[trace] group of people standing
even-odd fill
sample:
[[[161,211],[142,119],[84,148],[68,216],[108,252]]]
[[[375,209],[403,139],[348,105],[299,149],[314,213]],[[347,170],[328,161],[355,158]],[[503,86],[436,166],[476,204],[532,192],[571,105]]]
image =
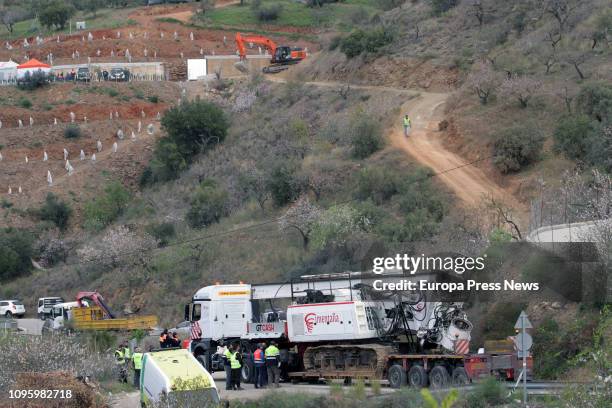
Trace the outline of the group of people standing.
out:
[[[130,368],[133,370],[133,385],[138,388],[140,387],[140,373],[142,368],[143,354],[141,349],[137,346],[132,353],[126,342],[122,344],[114,351],[116,362],[119,367],[119,380],[122,382],[127,383],[128,375]]]
[[[166,348],[181,347],[181,341],[176,332],[171,333],[166,329],[164,329],[159,338],[159,343],[161,349]]]
[[[254,382],[255,388],[263,388],[269,384],[274,384],[275,387],[279,387],[280,377],[280,351],[277,346],[273,340],[267,348],[265,343],[259,343],[256,349],[252,354],[254,373]],[[226,376],[226,390],[242,390],[241,383],[241,373],[244,362],[244,357],[239,343],[235,343],[227,346],[222,354],[224,361],[224,365]]]

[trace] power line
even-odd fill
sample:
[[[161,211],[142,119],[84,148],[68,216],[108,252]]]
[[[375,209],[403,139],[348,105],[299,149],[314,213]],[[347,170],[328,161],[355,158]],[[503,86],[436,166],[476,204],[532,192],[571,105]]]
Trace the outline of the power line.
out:
[[[171,243],[161,247],[123,252],[115,256],[104,256],[91,259],[67,263],[65,265],[70,266],[82,264],[88,264],[92,262],[99,262],[108,259],[115,259],[130,255],[143,253],[144,252],[159,251],[178,246],[191,243],[223,236],[231,235],[236,233],[248,231],[276,223],[283,219],[288,218],[285,216],[281,216],[264,221],[251,225],[203,235],[188,239]],[[495,156],[487,156],[461,165],[438,172],[430,173],[419,179],[412,180],[409,184],[414,184],[457,170],[494,157]],[[349,203],[358,200],[358,197],[337,202],[332,205],[340,205]],[[297,214],[290,218],[297,217],[302,214]]]

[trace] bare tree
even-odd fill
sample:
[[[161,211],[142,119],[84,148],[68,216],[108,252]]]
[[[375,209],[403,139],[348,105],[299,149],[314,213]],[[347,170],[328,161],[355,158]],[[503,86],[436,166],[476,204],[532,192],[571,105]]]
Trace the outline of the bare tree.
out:
[[[27,11],[17,8],[0,8],[0,20],[6,28],[11,35],[14,30],[14,24],[25,19],[27,16]]]
[[[565,60],[574,67],[576,72],[581,80],[585,79],[585,75],[581,68],[582,65],[587,61],[588,57],[588,53],[586,52],[577,51],[573,52],[569,51],[565,53]]]
[[[562,39],[562,35],[560,31],[556,30],[550,30],[546,32],[545,42],[546,41],[548,41],[553,49],[556,49],[556,47]]]
[[[562,99],[566,108],[568,114],[572,114],[572,103],[577,93],[575,89],[571,89],[567,84],[558,89],[555,93],[556,96]]]
[[[499,74],[495,71],[490,63],[481,61],[481,62],[476,63],[474,67],[469,74],[466,82],[466,86],[473,90],[479,98],[482,105],[487,104],[490,96],[499,85],[501,80]]]
[[[320,208],[310,202],[307,196],[302,196],[289,208],[285,214],[279,221],[279,226],[281,230],[294,229],[301,235],[304,249],[308,249],[311,234],[315,225],[321,217],[321,212]]]
[[[538,91],[543,84],[538,80],[525,75],[514,75],[504,81],[501,88],[502,93],[505,97],[514,98],[519,101],[521,107],[526,108],[531,99]]]
[[[544,11],[552,16],[558,21],[559,29],[562,33],[564,31],[570,18],[572,17],[575,11],[579,4],[579,0],[544,0],[543,3]]]
[[[485,15],[485,11],[482,0],[475,0],[472,4],[471,14],[476,18],[481,28],[484,23]]]
[[[265,203],[271,198],[270,193],[266,183],[266,176],[264,172],[256,168],[250,168],[241,178],[240,183],[244,192],[247,194],[247,197],[255,199],[259,205],[262,212],[265,212]]]
[[[556,49],[553,47],[551,48],[543,46],[537,46],[539,47],[534,47],[533,52],[536,56],[538,62],[545,67],[545,74],[548,75],[551,71],[554,66],[558,63],[558,59]]]
[[[497,223],[507,225],[511,231],[512,238],[520,242],[523,238],[521,231],[518,224],[515,220],[513,216],[512,209],[508,207],[501,202],[492,197],[489,197],[486,203],[487,208],[493,211],[497,218]]]

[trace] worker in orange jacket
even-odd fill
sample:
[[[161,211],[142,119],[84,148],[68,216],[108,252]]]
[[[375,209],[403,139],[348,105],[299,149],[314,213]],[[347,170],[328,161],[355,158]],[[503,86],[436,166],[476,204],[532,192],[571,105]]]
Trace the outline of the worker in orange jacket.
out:
[[[254,367],[255,371],[255,379],[254,377],[255,388],[263,388],[265,385],[264,377],[264,373],[266,369],[265,364],[265,358],[264,353],[263,346],[260,342],[257,347],[253,354]]]

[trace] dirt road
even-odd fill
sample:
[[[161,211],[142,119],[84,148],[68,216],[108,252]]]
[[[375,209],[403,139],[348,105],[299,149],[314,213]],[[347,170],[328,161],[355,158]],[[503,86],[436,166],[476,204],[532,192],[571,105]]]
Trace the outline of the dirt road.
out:
[[[444,147],[438,127],[439,122],[444,119],[443,114],[443,108],[449,94],[443,93],[431,93],[380,86],[351,85],[351,88],[381,92],[392,92],[404,94],[411,98],[401,107],[401,112],[387,136],[392,146],[405,152],[419,163],[432,169],[438,178],[442,182],[454,193],[464,206],[473,208],[480,206],[484,197],[492,197],[514,208],[519,208],[520,204],[513,198],[510,192],[505,190],[492,180],[479,168]],[[413,127],[410,135],[407,139],[403,134],[402,118],[407,112],[411,118]],[[328,82],[317,81],[306,83],[314,86],[339,88],[346,85],[338,82]],[[274,82],[286,82],[284,77],[269,77]]]
[[[388,137],[393,146],[406,152],[420,163],[430,168],[437,174],[439,179],[467,206],[476,207],[482,202],[483,197],[491,196],[498,200],[506,202],[511,201],[510,194],[490,179],[481,169],[465,160],[456,154],[446,149],[443,145],[438,128],[438,123],[443,119],[442,110],[448,94],[430,93],[422,93],[416,98],[412,99],[403,105],[401,109],[401,115],[397,118],[396,123]],[[412,129],[408,138],[405,137],[401,119],[407,112],[412,120]]]

